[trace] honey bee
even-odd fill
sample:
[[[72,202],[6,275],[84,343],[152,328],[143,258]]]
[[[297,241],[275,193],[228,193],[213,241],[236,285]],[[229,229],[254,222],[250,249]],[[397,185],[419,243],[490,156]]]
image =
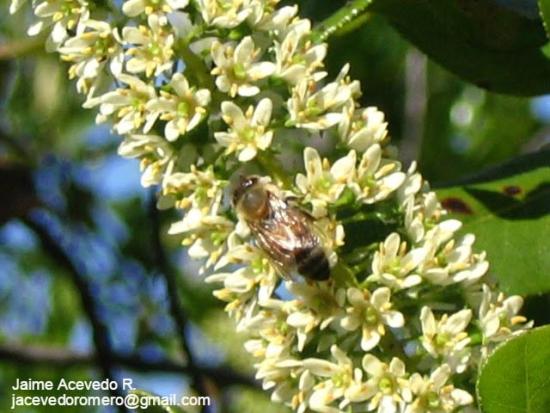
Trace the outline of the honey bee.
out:
[[[250,228],[256,241],[260,248],[267,253],[283,277],[287,277],[289,273],[295,271],[306,278],[315,281],[323,281],[328,280],[330,273],[329,261],[322,247],[320,238],[313,229],[313,218],[297,207],[290,204],[276,194],[277,188],[270,184],[263,183],[259,177],[255,176],[241,177],[233,193],[233,204],[239,214],[243,217]]]

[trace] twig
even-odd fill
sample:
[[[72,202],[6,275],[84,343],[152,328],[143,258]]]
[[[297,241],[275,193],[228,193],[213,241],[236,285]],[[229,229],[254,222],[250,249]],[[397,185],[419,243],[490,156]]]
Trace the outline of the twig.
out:
[[[78,352],[62,347],[54,347],[39,345],[32,345],[16,343],[5,343],[0,345],[0,360],[16,364],[31,365],[45,365],[52,368],[81,367],[97,366],[98,355],[94,353],[86,353]],[[140,372],[169,372],[189,374],[189,367],[168,359],[148,360],[136,354],[125,355],[114,352],[110,355],[112,363],[128,369]],[[202,367],[201,371],[219,386],[224,387],[240,385],[258,388],[258,383],[248,376],[241,374],[226,366],[219,367]]]
[[[170,313],[175,322],[182,349],[187,359],[187,364],[189,375],[192,381],[192,385],[200,395],[209,396],[204,379],[204,375],[197,366],[185,334],[188,322],[179,294],[178,289],[177,277],[166,255],[160,236],[160,219],[158,210],[156,206],[156,196],[154,191],[151,191],[149,198],[149,215],[152,226],[152,239],[155,256],[158,268],[161,272],[166,282]],[[209,412],[210,406],[202,406],[202,413]]]
[[[115,377],[112,366],[112,355],[108,329],[104,322],[100,317],[91,288],[87,281],[81,274],[73,258],[68,255],[67,248],[60,244],[64,241],[56,238],[46,226],[46,224],[35,218],[27,218],[23,220],[28,227],[38,236],[44,248],[56,262],[66,269],[69,276],[79,294],[82,307],[89,321],[92,328],[94,344],[97,352],[96,360],[101,368],[102,373],[105,378],[115,381]],[[123,396],[119,389],[110,391],[115,396]],[[118,409],[122,413],[127,411],[123,406]]]

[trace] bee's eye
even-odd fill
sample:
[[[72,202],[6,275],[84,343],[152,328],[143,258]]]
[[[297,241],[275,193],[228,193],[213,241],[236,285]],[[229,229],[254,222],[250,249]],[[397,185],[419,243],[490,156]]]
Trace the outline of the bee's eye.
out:
[[[255,215],[260,213],[264,208],[267,201],[267,195],[266,191],[262,188],[253,188],[244,194],[242,201],[242,207],[245,213],[249,215]]]

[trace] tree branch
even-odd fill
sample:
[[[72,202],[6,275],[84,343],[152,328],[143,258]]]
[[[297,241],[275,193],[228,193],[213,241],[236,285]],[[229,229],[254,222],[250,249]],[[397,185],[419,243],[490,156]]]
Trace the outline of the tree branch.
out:
[[[185,335],[188,319],[181,301],[178,290],[177,275],[170,264],[162,243],[160,236],[160,219],[158,210],[156,204],[156,196],[154,191],[151,191],[149,198],[149,215],[152,225],[152,241],[158,268],[162,274],[166,282],[169,305],[171,315],[174,320],[180,340],[182,350],[187,358],[187,365],[190,376],[192,380],[192,385],[200,395],[209,396],[204,378],[204,375],[197,366],[191,349]],[[208,412],[211,408],[208,406],[202,406],[202,412]]]
[[[22,217],[29,213],[34,208],[39,207],[41,203],[34,189],[33,180],[33,170],[26,166],[15,162],[5,160],[0,157],[0,193],[11,195],[5,198],[0,205],[0,226],[13,218]]]
[[[67,270],[71,280],[79,294],[82,307],[89,321],[92,328],[94,344],[97,352],[95,359],[101,368],[102,373],[105,378],[116,381],[112,366],[112,355],[108,329],[106,325],[101,318],[95,302],[91,287],[85,278],[81,274],[74,260],[67,252],[68,246],[62,245],[63,241],[61,237],[56,238],[47,227],[47,222],[43,222],[39,219],[26,217],[23,221],[39,238],[44,248],[55,261]],[[119,389],[110,391],[115,396],[123,396]],[[120,407],[119,412],[126,412],[125,407]]]
[[[77,352],[61,347],[55,347],[14,343],[0,344],[0,360],[16,364],[31,365],[44,365],[57,368],[76,367],[95,367],[98,363],[98,354]],[[112,363],[128,369],[140,372],[169,372],[189,374],[189,367],[168,359],[148,360],[136,354],[125,355],[112,352],[111,357]],[[207,367],[201,367],[201,372],[222,387],[227,387],[235,385],[242,385],[257,388],[259,384],[248,376],[240,374],[229,367],[222,366],[217,368]]]

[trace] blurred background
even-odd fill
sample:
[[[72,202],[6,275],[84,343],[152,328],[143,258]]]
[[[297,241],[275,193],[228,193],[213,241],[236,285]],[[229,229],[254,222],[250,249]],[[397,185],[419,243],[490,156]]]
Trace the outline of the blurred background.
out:
[[[212,412],[284,412],[283,406],[272,404],[253,379],[253,367],[220,302],[216,301],[176,238],[166,235],[166,228],[177,217],[155,208],[155,190],[141,188],[138,162],[122,159],[115,153],[119,139],[105,126],[94,125],[94,112],[81,109],[82,99],[66,76],[67,66],[43,51],[43,38],[29,38],[24,34],[31,17],[24,12],[9,17],[7,0],[0,1],[0,411],[8,411],[11,404],[11,387],[17,378],[51,379],[133,378],[135,386],[159,395],[192,394],[191,383],[214,397]],[[537,83],[525,51],[530,43],[538,47],[546,40],[534,1],[481,1],[532,26],[532,36],[502,40],[488,49],[502,52],[503,42],[523,45],[514,68],[502,66],[489,55],[486,61],[474,60],[453,42],[433,45],[435,32],[428,43],[417,33],[402,11],[397,12],[388,5],[363,14],[360,21],[331,37],[327,68],[332,76],[347,62],[351,62],[351,76],[362,81],[364,104],[377,106],[386,113],[389,129],[406,168],[414,158],[425,177],[437,186],[445,186],[521,154],[537,151],[550,142],[550,79]],[[320,23],[346,2],[301,1],[302,14]],[[68,412],[107,412],[115,409],[64,408]],[[55,408],[16,409],[20,412],[59,411]],[[542,317],[539,302],[531,306],[534,317]],[[528,83],[511,85],[505,80],[523,78]],[[494,77],[489,70],[495,61],[499,71]],[[416,26],[432,23],[415,19]]]

